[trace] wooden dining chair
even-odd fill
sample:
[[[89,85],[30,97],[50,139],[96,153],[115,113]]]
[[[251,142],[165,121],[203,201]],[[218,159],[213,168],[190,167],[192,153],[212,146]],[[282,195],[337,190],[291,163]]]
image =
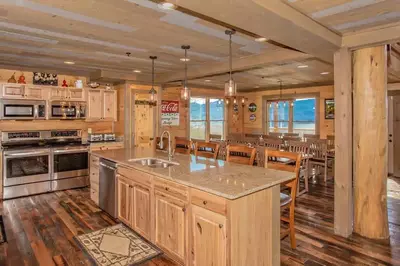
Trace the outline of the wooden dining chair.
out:
[[[283,136],[283,137],[282,139],[286,141],[301,141],[302,139],[301,137],[297,136]]]
[[[218,143],[208,142],[196,142],[194,146],[194,153],[196,157],[198,156],[203,157],[217,159],[218,154],[220,145]]]
[[[210,141],[218,141],[222,140],[222,135],[214,134],[210,134]]]
[[[231,162],[248,165],[254,165],[255,158],[256,154],[256,148],[242,145],[228,145],[227,148],[226,160],[227,162]]]
[[[282,230],[280,235],[282,239],[288,235],[290,236],[290,240],[291,248],[294,249],[296,248],[295,230],[295,217],[294,219],[295,211],[295,202],[297,191],[298,180],[299,176],[301,160],[301,154],[297,153],[271,150],[265,149],[265,156],[266,160],[265,164],[265,168],[291,172],[295,173],[295,179],[291,180],[283,185],[290,190],[290,195],[282,193],[280,195],[280,200],[281,212],[289,208],[289,216],[288,218],[282,215],[281,216],[281,221],[289,223],[289,228],[286,230]],[[278,162],[280,160],[293,161],[293,164],[284,163]]]
[[[283,135],[283,133],[277,132],[268,132],[268,136],[271,137],[276,137],[281,138]]]
[[[311,141],[312,140],[308,141],[310,144],[310,155],[313,157],[309,159],[310,166],[317,166],[318,168],[317,169],[319,173],[319,168],[322,167],[324,168],[324,182],[328,181],[327,180],[328,162],[327,141],[325,140],[315,140]]]
[[[309,185],[308,181],[309,177],[309,170],[310,148],[310,143],[299,141],[289,141],[288,146],[288,151],[290,152],[299,153],[302,155],[301,160],[300,171],[298,183],[297,188],[297,196],[299,196],[309,191]],[[302,177],[303,179],[304,185],[304,189],[300,191],[300,184]]]
[[[305,141],[309,140],[309,139],[311,140],[316,139],[320,139],[320,135],[318,134],[304,134],[303,137]]]
[[[243,135],[240,133],[231,133],[227,136],[227,140],[234,141],[241,141],[243,139]]]
[[[192,142],[189,140],[184,138],[178,137],[176,137],[175,140],[175,152],[177,153],[186,154],[190,154],[192,147]]]
[[[290,137],[299,137],[299,133],[283,133],[283,136]]]
[[[280,138],[274,139],[270,139],[268,138],[264,140],[264,143],[265,147],[269,148],[270,149],[276,150],[280,150],[283,144],[282,138],[281,140]]]

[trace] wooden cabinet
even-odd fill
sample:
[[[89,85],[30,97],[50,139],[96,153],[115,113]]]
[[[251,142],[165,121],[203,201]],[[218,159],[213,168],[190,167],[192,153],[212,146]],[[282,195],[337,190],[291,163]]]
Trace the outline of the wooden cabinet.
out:
[[[68,88],[67,96],[69,100],[74,101],[85,101],[85,94],[84,89],[76,88],[70,88],[69,90]]]
[[[98,206],[99,202],[99,158],[95,156],[91,155],[90,158],[90,166],[89,164],[90,170],[90,192],[91,198]]]
[[[90,147],[90,151],[105,150],[121,149],[124,147],[124,143],[122,142],[102,142],[100,143],[91,143]]]
[[[174,256],[174,258],[182,262],[185,260],[186,252],[186,232],[187,224],[186,205],[183,201],[160,192],[155,192],[155,243],[162,248]]]
[[[133,187],[133,217],[132,222],[133,228],[143,236],[150,240],[151,232],[151,193],[149,188],[135,184]]]
[[[79,101],[83,101],[85,100],[85,96],[84,89],[78,88],[57,87],[56,87],[50,89],[50,100],[54,100]]]
[[[50,88],[50,100],[66,100],[67,98],[67,88],[60,87]]]
[[[87,120],[94,121],[100,120],[103,121],[116,121],[117,117],[117,96],[116,91],[112,90],[108,91],[101,89],[92,89],[88,91],[88,113]]]
[[[130,226],[132,226],[132,201],[133,187],[132,182],[128,179],[118,174],[117,179],[117,188],[118,194],[117,192],[118,214],[118,219],[122,221],[124,223]]]
[[[32,85],[18,84],[4,84],[2,87],[2,95],[1,93],[2,98],[21,99],[23,99],[40,100],[44,98],[44,89],[41,87]]]
[[[227,246],[226,229],[226,217],[203,208],[192,206],[192,217],[191,221],[192,231],[192,246],[191,250],[193,265],[199,266],[203,265],[226,266],[226,250]]]

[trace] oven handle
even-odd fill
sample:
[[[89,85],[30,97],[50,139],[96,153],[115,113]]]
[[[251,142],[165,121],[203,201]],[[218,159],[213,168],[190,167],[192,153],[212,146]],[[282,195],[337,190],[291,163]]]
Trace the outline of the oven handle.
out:
[[[84,152],[88,152],[88,149],[75,149],[71,150],[57,150],[53,151],[53,153],[58,154],[66,154],[71,153]]]
[[[24,157],[28,156],[31,157],[29,156],[44,155],[50,155],[50,152],[21,152],[23,153],[18,153],[4,154],[5,157],[10,158],[16,158],[24,156]]]

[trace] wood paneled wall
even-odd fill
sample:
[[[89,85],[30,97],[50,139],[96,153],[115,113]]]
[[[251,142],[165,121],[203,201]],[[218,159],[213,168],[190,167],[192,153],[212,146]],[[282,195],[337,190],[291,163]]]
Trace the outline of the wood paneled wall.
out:
[[[325,138],[327,134],[328,135],[334,135],[334,120],[326,120],[324,110],[325,99],[334,98],[334,91],[333,86],[322,86],[318,87],[301,88],[291,89],[287,89],[283,90],[283,98],[285,95],[306,94],[319,94],[319,110],[318,110],[320,119],[319,128],[321,138]],[[256,114],[256,121],[250,123],[249,117],[251,113],[249,112],[247,107],[245,108],[244,119],[244,132],[257,134],[263,132],[263,96],[279,96],[279,90],[270,90],[266,91],[262,91],[240,94],[247,99],[246,106],[253,102],[257,105],[257,111],[253,114]],[[229,116],[229,127],[233,132],[240,133],[240,123],[235,123],[235,119],[231,119],[231,116]],[[240,102],[239,104],[240,108],[241,108]]]

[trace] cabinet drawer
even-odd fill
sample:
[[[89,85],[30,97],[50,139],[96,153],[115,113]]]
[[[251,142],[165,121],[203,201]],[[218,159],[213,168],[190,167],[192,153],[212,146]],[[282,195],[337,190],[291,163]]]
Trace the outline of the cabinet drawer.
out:
[[[146,173],[141,171],[126,167],[122,166],[118,166],[117,173],[133,181],[146,186],[149,187],[151,187],[152,179],[152,175]]]
[[[91,167],[93,165],[98,167],[99,165],[99,157],[91,155],[90,158],[90,163]]]
[[[204,192],[200,190],[195,189],[191,189],[191,203],[198,206],[209,210],[223,215],[226,215],[227,211],[227,204],[226,199]]]
[[[188,199],[188,189],[186,186],[182,185],[160,178],[155,178],[154,183],[154,188],[158,190],[168,194],[175,197],[186,200]]]

